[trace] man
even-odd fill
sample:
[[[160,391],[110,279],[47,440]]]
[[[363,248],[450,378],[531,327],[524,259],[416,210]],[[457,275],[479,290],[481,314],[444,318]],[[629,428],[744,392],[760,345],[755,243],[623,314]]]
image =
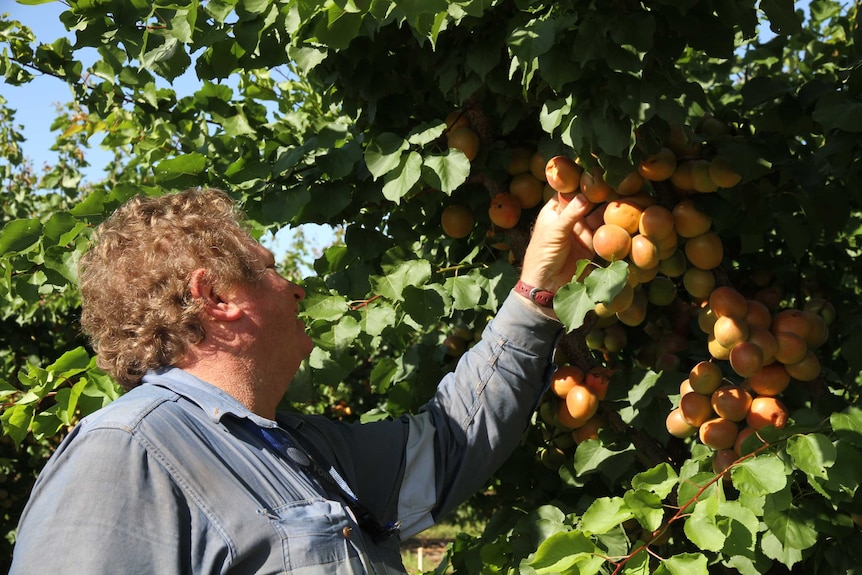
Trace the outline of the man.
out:
[[[57,450],[39,478],[21,520],[11,569],[12,574],[271,573],[318,574],[359,573],[404,573],[398,542],[428,527],[479,488],[518,444],[552,369],[550,358],[561,327],[549,306],[551,293],[572,279],[579,258],[591,257],[592,226],[585,219],[591,205],[580,195],[563,210],[554,198],[539,213],[518,284],[478,342],[442,381],[434,398],[418,414],[371,424],[343,424],[318,417],[276,413],[277,404],[312,345],[297,314],[304,291],[275,272],[273,255],[250,238],[240,224],[240,215],[227,195],[215,190],[189,190],[180,194],[130,200],[96,230],[92,246],[81,262],[82,325],[92,339],[100,365],[129,391],[106,407],[81,421]]]

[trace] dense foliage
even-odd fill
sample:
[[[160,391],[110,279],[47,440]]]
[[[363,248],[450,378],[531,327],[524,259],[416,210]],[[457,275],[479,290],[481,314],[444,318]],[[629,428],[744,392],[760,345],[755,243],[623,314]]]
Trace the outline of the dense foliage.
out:
[[[0,18],[0,71],[9,86],[46,74],[68,84],[76,96],[55,122],[60,163],[36,175],[17,149],[22,137],[11,110],[0,100],[3,196],[0,260],[3,456],[0,477],[21,494],[58,437],[81,417],[116,397],[118,389],[97,369],[77,331],[74,263],[94,226],[125,198],[197,186],[223,187],[243,204],[257,233],[313,222],[344,228],[343,238],[315,260],[304,313],[317,347],[291,389],[291,407],[369,421],[418,408],[514,285],[532,219],[546,194],[544,164],[553,157],[577,158],[586,180],[607,182],[596,204],[630,201],[672,209],[688,199],[709,218],[715,267],[687,253],[696,242],[677,228],[665,258],[653,277],[639,276],[627,255],[583,263],[586,278],[557,295],[557,310],[567,327],[557,359],[608,386],[600,403],[601,429],[578,436],[584,422],[560,421],[562,398],[550,391],[521,446],[470,509],[494,514],[482,538],[460,537],[449,556],[458,573],[851,573],[859,563],[862,463],[862,412],[856,407],[860,382],[859,254],[862,108],[858,5],[816,0],[803,9],[790,0],[620,1],[610,2],[295,0],[69,0],[62,18],[72,38],[37,39],[16,21]],[[799,374],[779,396],[790,418],[780,427],[768,425],[723,465],[714,465],[720,451],[695,436],[671,436],[664,420],[682,400],[680,387],[701,360],[720,365],[726,383],[745,390],[748,378],[710,343],[719,335],[699,320],[709,302],[708,293],[693,294],[683,272],[691,267],[778,315],[781,309],[808,309],[828,325],[828,338],[806,346],[819,363],[815,377]],[[684,163],[724,161],[727,185],[680,183]],[[103,181],[82,186],[80,172],[93,141],[115,152]],[[531,206],[518,192],[528,173],[541,183],[542,198]],[[641,307],[636,314],[601,310],[629,291]],[[669,149],[676,178],[656,176],[648,167]],[[177,93],[170,83],[187,73],[200,80],[192,93]],[[9,541],[23,498],[5,505]],[[631,172],[647,175],[632,195],[621,188]],[[442,214],[462,205],[457,234]],[[38,11],[44,0],[18,0]]]

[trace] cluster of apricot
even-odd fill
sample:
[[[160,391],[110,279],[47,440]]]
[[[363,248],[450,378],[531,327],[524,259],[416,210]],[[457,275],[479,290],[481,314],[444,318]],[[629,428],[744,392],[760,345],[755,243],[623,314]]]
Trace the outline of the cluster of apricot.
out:
[[[539,415],[546,425],[545,429],[547,444],[540,452],[540,459],[551,469],[557,469],[566,455],[566,450],[588,439],[597,438],[599,429],[605,425],[605,418],[598,410],[600,401],[606,398],[611,373],[609,369],[602,367],[594,367],[587,372],[574,365],[561,365],[553,375],[550,388],[539,409]]]

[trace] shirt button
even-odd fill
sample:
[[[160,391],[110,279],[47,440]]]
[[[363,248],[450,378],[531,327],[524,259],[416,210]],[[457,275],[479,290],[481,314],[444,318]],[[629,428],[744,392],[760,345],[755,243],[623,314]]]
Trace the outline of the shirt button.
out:
[[[345,539],[349,539],[351,536],[353,531],[352,527],[348,526],[347,526],[343,528],[342,533]]]

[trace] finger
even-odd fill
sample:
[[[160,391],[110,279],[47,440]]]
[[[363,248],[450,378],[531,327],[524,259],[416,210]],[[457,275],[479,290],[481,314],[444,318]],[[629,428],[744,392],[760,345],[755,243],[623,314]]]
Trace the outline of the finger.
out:
[[[581,193],[577,193],[559,213],[561,221],[560,223],[568,229],[572,229],[576,221],[583,219],[593,208],[593,204]]]

